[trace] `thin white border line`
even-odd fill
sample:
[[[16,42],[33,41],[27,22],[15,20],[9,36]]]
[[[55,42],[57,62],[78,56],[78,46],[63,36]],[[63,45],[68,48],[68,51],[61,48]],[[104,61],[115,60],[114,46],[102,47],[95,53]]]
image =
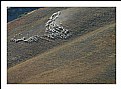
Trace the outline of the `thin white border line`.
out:
[[[61,88],[65,89],[69,88],[80,89],[78,88],[88,89],[92,88],[95,89],[100,88],[100,89],[104,88],[105,89],[105,88],[114,89],[120,89],[121,85],[121,76],[120,78],[121,72],[121,64],[120,66],[121,60],[120,61],[121,53],[121,46],[120,48],[121,42],[120,40],[121,36],[121,29],[120,31],[121,25],[120,17],[121,15],[121,7],[120,2],[103,2],[97,3],[91,2],[91,4],[88,2],[84,2],[84,3],[80,1],[81,2],[77,2],[77,6],[75,2],[73,3],[75,4],[72,3],[69,5],[66,3],[63,4],[59,5],[59,3],[56,5],[51,5],[54,3],[56,4],[56,2],[53,2],[47,4],[47,2],[43,2],[39,1],[39,3],[37,2],[33,2],[33,0],[31,4],[28,4],[28,2],[19,1],[17,2],[22,2],[17,4],[15,2],[13,3],[14,2],[11,3],[10,1],[6,3],[6,1],[2,1],[1,4],[1,13],[2,11],[1,16],[2,16],[1,21],[2,21],[1,26],[1,52],[2,50],[1,55],[2,55],[1,60],[2,64],[1,65],[1,72],[2,70],[1,79],[2,89],[10,89],[10,88],[14,89],[18,88],[16,89],[25,89],[27,88],[34,89],[32,88],[37,89],[41,89],[39,88],[46,89],[63,89]],[[61,6],[62,5],[62,8],[65,4],[66,7],[66,4],[70,7],[70,6],[81,7],[88,7],[86,6],[91,7],[91,6],[96,7],[102,7],[100,6],[107,7],[117,7],[117,11],[116,16],[117,14],[116,24],[117,28],[116,26],[116,33],[117,37],[116,44],[117,42],[116,49],[117,47],[116,53],[117,53],[116,57],[117,63],[116,69],[117,67],[117,82],[116,86],[114,83],[113,85],[111,84],[81,84],[82,85],[78,84],[74,85],[72,84],[66,85],[62,84],[64,85],[58,85],[58,84],[56,85],[40,84],[36,86],[36,84],[26,84],[18,85],[20,84],[15,85],[11,84],[10,85],[6,84],[7,79],[6,76],[7,75],[6,70],[6,47],[7,49],[6,45],[7,41],[6,43],[6,32],[7,28],[6,23],[7,25],[6,20],[7,22],[6,17],[7,16],[5,10],[6,12],[6,7],[9,6],[27,6],[31,7],[35,6],[39,7],[50,6],[58,6],[58,5]],[[24,4],[21,3],[23,2]],[[81,3],[80,5],[78,4]]]
[[[68,7],[81,7],[79,6],[84,7],[89,7],[87,6],[92,7],[106,7],[104,6],[109,7],[115,7],[117,4],[117,2],[109,1],[104,1],[106,2],[102,1],[97,1],[99,2],[95,1],[75,1],[77,2],[73,1],[34,1],[36,2],[32,1],[2,1],[2,3],[7,3],[5,4],[9,7],[15,6],[13,7],[21,7],[19,6],[28,7],[30,6],[35,7],[45,7],[43,6],[48,7],[61,7],[59,6],[65,7],[63,6]],[[104,2],[104,4],[103,5],[100,3]],[[25,4],[22,3],[29,3],[25,5]],[[33,4],[36,3],[35,5]],[[54,4],[55,3],[57,4]]]

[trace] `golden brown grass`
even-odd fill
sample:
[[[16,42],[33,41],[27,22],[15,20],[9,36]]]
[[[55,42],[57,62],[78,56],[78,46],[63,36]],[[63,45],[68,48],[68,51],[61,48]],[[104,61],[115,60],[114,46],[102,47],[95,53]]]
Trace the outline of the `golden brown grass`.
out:
[[[24,62],[12,67],[8,69],[8,83],[114,83],[116,82],[115,77],[115,62],[116,64],[115,55],[115,23],[113,24],[106,25],[103,27],[99,28],[94,31],[88,33],[83,36],[81,36],[63,44],[64,45],[57,46],[43,53]]]

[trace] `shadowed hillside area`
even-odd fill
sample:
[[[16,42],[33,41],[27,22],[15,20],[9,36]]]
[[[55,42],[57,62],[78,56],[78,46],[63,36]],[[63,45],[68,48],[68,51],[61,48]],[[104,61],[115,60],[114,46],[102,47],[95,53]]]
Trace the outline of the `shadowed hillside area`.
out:
[[[7,64],[8,68],[7,71],[7,83],[10,84],[66,84],[103,84],[116,84],[116,8],[112,7],[56,7],[43,7],[45,8],[40,8],[31,12],[30,12],[23,16],[17,19],[7,23]],[[52,15],[54,13],[60,11],[61,13],[55,21],[54,23],[60,24],[72,34],[66,39],[46,39],[41,38],[36,42],[31,43],[27,43],[22,41],[18,42],[11,41],[11,39],[18,39],[22,38],[25,42],[25,39],[36,35],[44,37],[46,27],[45,24]]]

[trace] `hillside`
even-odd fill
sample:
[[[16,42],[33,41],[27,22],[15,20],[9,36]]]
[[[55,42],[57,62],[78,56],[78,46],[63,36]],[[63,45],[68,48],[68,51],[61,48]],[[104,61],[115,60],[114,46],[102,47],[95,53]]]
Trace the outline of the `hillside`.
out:
[[[7,76],[8,80],[8,83],[116,83],[116,57],[115,59],[116,54],[115,50],[116,50],[115,34],[116,29],[115,18],[115,8],[46,8],[42,9],[39,9],[27,15],[9,23],[8,24],[8,59],[8,72]],[[58,11],[59,9],[62,13],[56,22],[59,23],[60,21],[63,25],[63,26],[70,30],[74,34],[69,39],[65,40],[56,40],[53,42],[49,42],[45,40],[39,40],[39,42],[30,44],[22,43],[14,43],[9,41],[11,37],[13,37],[15,34],[22,33],[22,36],[26,36],[26,34],[33,35],[37,34],[40,35],[44,33],[45,26],[44,28],[45,23],[52,13]],[[12,60],[13,57],[20,58],[17,60]]]

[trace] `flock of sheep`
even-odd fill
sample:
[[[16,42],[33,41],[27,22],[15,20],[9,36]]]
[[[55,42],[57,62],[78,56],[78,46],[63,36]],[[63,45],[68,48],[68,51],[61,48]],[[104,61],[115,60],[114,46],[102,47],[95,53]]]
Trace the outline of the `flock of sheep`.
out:
[[[65,28],[57,24],[55,20],[56,20],[61,13],[59,10],[58,12],[54,13],[49,19],[45,25],[46,28],[45,33],[43,36],[35,35],[28,38],[23,37],[19,39],[17,39],[11,38],[12,43],[13,42],[17,42],[15,43],[23,41],[24,42],[29,43],[36,42],[40,39],[44,39],[46,40],[53,39],[51,40],[58,39],[66,39],[71,36],[71,32],[68,31],[70,30],[64,29]],[[48,39],[45,39],[46,37]]]
[[[45,26],[46,26],[46,30],[44,31],[46,32],[45,36],[49,37],[47,38],[55,39],[59,38],[62,39],[66,39],[72,34],[68,31],[70,30],[64,29],[64,27],[57,24],[56,25],[56,21],[55,21],[61,13],[59,10],[58,12],[54,13],[49,19]]]
[[[33,35],[35,36],[32,36],[28,38],[23,37],[19,39],[17,39],[11,38],[11,41],[16,42],[16,43],[22,41],[27,43],[36,42],[40,39],[37,39],[40,37],[37,35]]]

